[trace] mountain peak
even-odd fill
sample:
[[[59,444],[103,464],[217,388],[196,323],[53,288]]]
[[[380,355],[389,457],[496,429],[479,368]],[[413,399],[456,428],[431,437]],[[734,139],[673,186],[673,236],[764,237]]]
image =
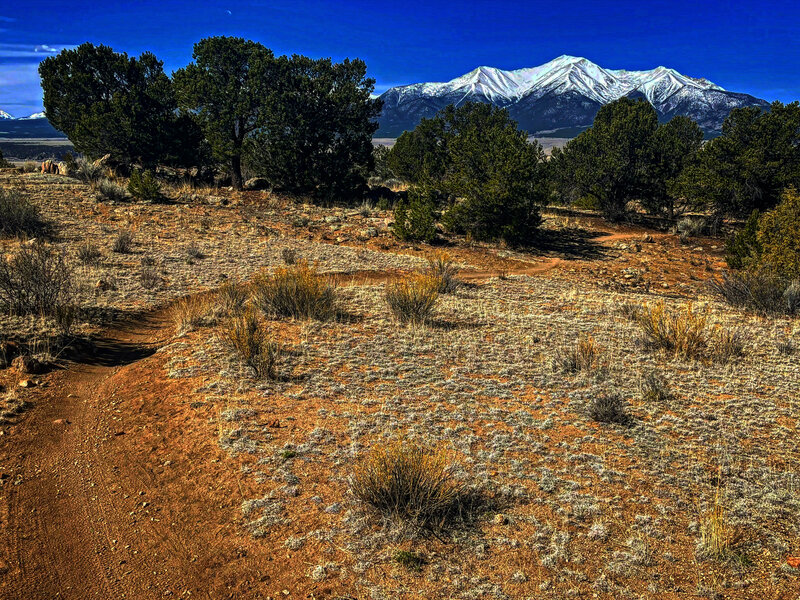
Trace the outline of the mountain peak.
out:
[[[11,120],[15,118],[10,114],[0,109],[0,120]]]
[[[448,104],[458,105],[470,101],[486,102],[507,108],[523,127],[532,132],[563,127],[588,126],[600,106],[629,95],[642,95],[654,106],[663,120],[677,114],[685,114],[698,121],[703,129],[717,131],[730,110],[737,106],[766,106],[766,102],[743,94],[733,94],[704,78],[694,78],[662,65],[650,70],[636,71],[607,69],[583,57],[564,54],[536,67],[506,70],[484,65],[447,82],[420,83],[392,88],[383,94],[384,110],[381,119],[381,135],[397,135],[404,130],[412,128],[422,117],[429,117]]]

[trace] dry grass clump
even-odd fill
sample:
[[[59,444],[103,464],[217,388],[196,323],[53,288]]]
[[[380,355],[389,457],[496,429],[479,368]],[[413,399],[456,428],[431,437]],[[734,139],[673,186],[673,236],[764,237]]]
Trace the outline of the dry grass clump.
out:
[[[255,304],[267,315],[271,316],[324,320],[330,319],[335,314],[336,288],[327,278],[320,274],[303,259],[295,265],[279,268],[271,274],[261,274],[254,279],[252,287]]]
[[[275,379],[277,375],[277,365],[282,352],[281,346],[263,326],[254,312],[248,311],[242,315],[235,317],[228,321],[222,332],[222,337],[234,350],[242,362],[252,370],[258,379],[264,378]]]
[[[194,330],[200,327],[213,324],[212,316],[213,310],[213,304],[211,299],[206,295],[194,295],[181,298],[171,305],[169,313],[178,334]]]
[[[101,260],[102,255],[100,249],[94,244],[90,242],[84,242],[77,248],[77,258],[80,263],[84,265],[97,265]]]
[[[449,519],[458,513],[466,492],[464,486],[452,477],[447,455],[441,451],[431,451],[418,444],[407,441],[399,441],[392,444],[375,446],[356,468],[351,478],[351,490],[359,500],[379,511],[383,516],[427,528],[443,527]]]
[[[19,193],[13,190],[0,189],[0,235],[14,235],[25,234],[31,236],[40,235],[46,232],[48,225],[41,216],[38,209]]]
[[[596,421],[604,423],[622,424],[626,424],[630,421],[630,417],[627,413],[625,403],[621,395],[614,393],[607,393],[594,397],[590,403],[588,411],[591,418]]]
[[[707,312],[694,312],[691,303],[687,304],[683,310],[679,312],[668,311],[663,300],[652,306],[645,307],[633,318],[640,327],[644,336],[644,343],[646,347],[655,350],[661,350],[676,357],[689,358],[701,358],[706,352],[709,340],[715,331],[710,331],[707,322]]]
[[[112,245],[112,251],[116,253],[127,254],[132,251],[133,239],[133,234],[128,230],[123,230],[118,233]]]
[[[24,246],[8,260],[0,260],[0,305],[12,313],[19,314],[53,315],[61,307],[75,303],[75,298],[78,290],[73,277],[73,272],[63,252],[41,241],[37,241],[33,245]]]
[[[706,511],[701,513],[700,520],[700,539],[698,545],[699,553],[705,557],[717,559],[724,558],[730,549],[730,528],[727,521],[725,509],[722,502],[722,494],[718,486],[713,505]]]
[[[421,324],[429,320],[439,295],[440,280],[429,275],[417,275],[405,280],[389,284],[386,288],[384,297],[393,315],[402,323]]]
[[[140,284],[146,289],[154,289],[162,283],[162,280],[157,268],[151,264],[147,264],[143,260],[140,273]]]
[[[428,258],[428,267],[426,273],[438,282],[438,293],[443,294],[454,293],[460,284],[457,278],[459,270],[455,263],[446,252],[439,252],[432,258]]]
[[[640,382],[640,389],[643,400],[653,403],[666,403],[672,399],[673,395],[669,388],[668,382],[663,376],[656,372],[650,372],[643,376]]]
[[[565,373],[590,372],[598,366],[601,352],[593,337],[580,335],[576,345],[572,347],[564,346],[557,348],[553,361],[554,370]]]
[[[248,291],[238,283],[227,281],[217,290],[217,302],[220,313],[226,316],[239,315],[244,309],[248,299]]]
[[[725,329],[720,329],[717,334],[711,354],[713,361],[721,363],[727,363],[736,358],[741,357],[744,353],[744,347],[745,345],[744,336],[741,332],[736,330],[732,331]]]
[[[103,167],[83,158],[78,158],[75,162],[74,177],[86,183],[93,184],[98,182],[104,176],[104,169]]]

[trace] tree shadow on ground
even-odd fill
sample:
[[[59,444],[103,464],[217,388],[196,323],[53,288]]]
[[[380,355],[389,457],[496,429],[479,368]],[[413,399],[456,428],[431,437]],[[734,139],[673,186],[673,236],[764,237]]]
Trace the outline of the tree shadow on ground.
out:
[[[599,236],[598,232],[580,228],[566,228],[559,230],[552,230],[542,229],[537,232],[536,239],[525,249],[532,252],[538,252],[563,258],[567,260],[600,260],[608,257],[608,249],[595,240]]]

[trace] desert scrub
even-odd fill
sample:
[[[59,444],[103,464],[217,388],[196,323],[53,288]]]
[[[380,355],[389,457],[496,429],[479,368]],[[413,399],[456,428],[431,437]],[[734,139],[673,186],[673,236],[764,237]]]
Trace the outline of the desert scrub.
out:
[[[639,388],[644,401],[653,403],[665,403],[670,401],[674,397],[669,388],[667,380],[659,373],[652,371],[642,377]]]
[[[265,378],[276,379],[278,362],[282,352],[280,344],[273,337],[263,326],[254,312],[250,311],[242,315],[230,319],[223,328],[222,338],[235,352],[240,360],[253,371],[256,377],[260,379]]]
[[[655,305],[643,308],[641,312],[635,316],[635,321],[639,326],[643,334],[643,340],[645,347],[654,350],[660,350],[678,357],[694,359],[703,357],[706,352],[710,338],[714,335],[716,329],[708,327],[707,318],[707,312],[695,312],[690,302],[679,312],[668,311],[662,300]]]
[[[440,283],[438,279],[429,275],[415,275],[405,280],[387,285],[384,295],[386,301],[392,313],[401,323],[416,324],[422,324],[429,320],[438,298]]]
[[[162,197],[161,188],[152,171],[148,170],[140,171],[135,169],[131,174],[128,185],[128,193],[138,200],[151,203],[158,202]]]
[[[133,241],[133,234],[128,230],[123,230],[118,233],[112,244],[112,252],[123,254],[128,254],[132,251]]]
[[[585,336],[581,335],[575,345],[571,347],[565,345],[557,349],[553,361],[554,370],[565,373],[590,372],[594,370],[598,365],[601,351],[592,336]]]
[[[630,421],[630,417],[627,412],[624,400],[620,394],[611,392],[596,396],[590,401],[588,411],[590,417],[594,420],[603,423],[626,424]]]
[[[427,528],[437,528],[445,525],[447,521],[458,513],[466,492],[463,485],[452,477],[449,459],[443,451],[432,451],[411,441],[398,441],[385,445],[376,445],[357,466],[351,477],[351,489],[356,498],[380,512],[383,516]]]
[[[420,555],[412,551],[402,550],[396,550],[393,555],[393,561],[410,571],[417,572],[421,571],[425,561]]]
[[[90,242],[84,242],[77,248],[77,258],[80,263],[84,265],[95,265],[100,263],[102,256],[101,252],[97,246]]]
[[[324,320],[330,319],[335,313],[336,290],[334,285],[324,276],[320,274],[306,260],[300,260],[297,264],[276,269],[272,274],[261,274],[255,277],[252,284],[253,295],[256,306],[269,316]]]
[[[212,309],[212,302],[207,295],[193,295],[181,298],[173,303],[169,312],[177,333],[184,333],[205,326],[210,326],[214,324]]]
[[[162,282],[161,276],[159,274],[158,270],[154,265],[150,264],[143,260],[141,265],[140,276],[140,282],[143,288],[150,290],[159,286]]]
[[[764,315],[783,314],[793,315],[800,311],[800,283],[780,276],[768,268],[752,267],[746,270],[734,272],[723,273],[721,280],[713,279],[708,282],[710,290],[732,306]]]
[[[31,236],[41,235],[47,231],[48,225],[41,216],[38,209],[18,192],[4,188],[0,188],[0,236],[25,234]]]
[[[125,188],[114,182],[105,178],[101,178],[96,184],[95,188],[102,200],[113,202],[122,202],[128,200],[129,196]]]
[[[457,279],[457,275],[459,271],[454,262],[446,252],[438,252],[434,257],[428,259],[427,274],[438,282],[438,293],[443,294],[455,293],[460,283]]]
[[[233,316],[241,314],[244,309],[248,299],[248,292],[241,284],[234,282],[227,281],[217,290],[216,297],[218,310],[222,315],[229,316]]]
[[[41,241],[37,241],[32,245],[24,246],[8,260],[0,260],[0,305],[10,312],[16,314],[53,315],[60,307],[77,303],[78,288],[75,283],[72,269],[62,251]]]
[[[86,183],[92,184],[98,182],[103,176],[104,171],[103,167],[83,158],[78,158],[75,162],[74,177]]]

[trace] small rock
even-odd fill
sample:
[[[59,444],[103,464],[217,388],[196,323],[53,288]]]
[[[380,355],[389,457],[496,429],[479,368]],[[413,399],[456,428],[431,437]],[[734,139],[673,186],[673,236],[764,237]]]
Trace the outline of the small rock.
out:
[[[244,184],[244,190],[266,190],[271,187],[269,182],[266,178],[255,177],[247,180]]]
[[[492,521],[494,525],[504,525],[508,524],[509,520],[507,516],[503,514],[499,513],[494,516],[494,517]]]
[[[18,386],[24,388],[34,387],[36,385],[34,381],[27,379],[19,381]]]
[[[653,243],[654,239],[652,235],[648,234],[644,234],[642,237],[642,242],[647,243]]]
[[[324,222],[327,223],[338,223],[342,220],[337,216],[334,215],[324,216]]]
[[[12,362],[12,367],[21,373],[26,374],[42,374],[46,369],[46,365],[34,357],[27,355],[15,357]]]

